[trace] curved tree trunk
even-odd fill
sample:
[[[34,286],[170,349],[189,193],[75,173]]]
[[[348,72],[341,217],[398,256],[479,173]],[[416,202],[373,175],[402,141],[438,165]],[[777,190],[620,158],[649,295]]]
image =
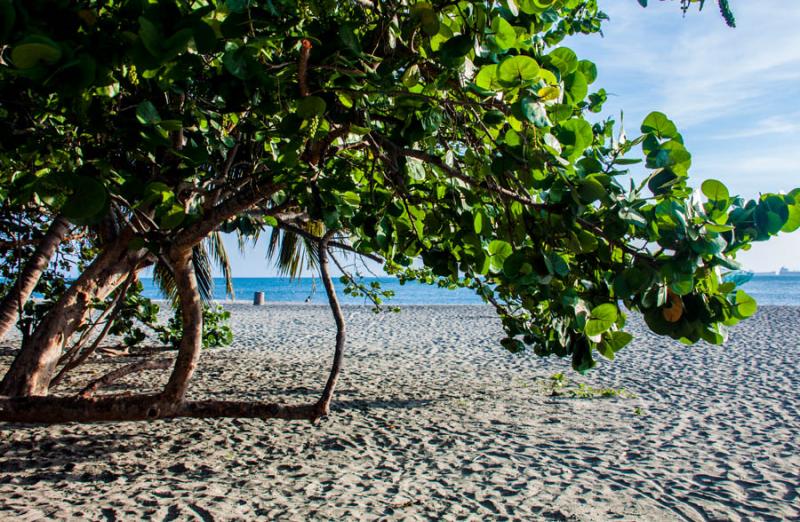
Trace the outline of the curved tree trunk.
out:
[[[32,255],[25,265],[14,284],[0,302],[0,338],[1,340],[14,325],[18,315],[18,311],[28,299],[36,286],[42,274],[47,268],[55,252],[66,236],[69,228],[68,222],[62,216],[57,216],[52,223],[38,244]]]
[[[95,260],[81,275],[48,313],[30,337],[26,341],[0,384],[0,394],[11,397],[47,395],[49,384],[64,345],[70,337],[81,325],[93,299],[105,299],[127,276],[132,270],[136,270],[147,255],[146,250],[130,250],[128,246],[134,235],[129,229],[122,232],[116,240],[107,246]]]
[[[328,250],[329,242],[333,235],[334,231],[329,231],[319,242],[318,260],[321,278],[323,282],[337,329],[333,362],[323,393],[317,404],[319,417],[329,415],[331,402],[341,369],[343,359],[345,342],[345,322],[330,273],[328,258]]]
[[[291,405],[253,401],[209,400],[185,401],[185,393],[198,361],[202,347],[202,309],[191,259],[191,248],[181,245],[174,248],[169,257],[178,287],[183,325],[183,335],[173,371],[163,392],[159,394],[119,395],[86,397],[94,391],[93,385],[88,385],[86,394],[75,397],[52,397],[32,396],[0,397],[0,421],[39,423],[84,422],[133,420],[148,420],[183,417],[204,418],[247,418],[315,421],[329,413],[332,398],[342,365],[345,341],[345,323],[329,270],[327,249],[334,232],[330,230],[319,242],[320,272],[337,328],[335,351],[328,379],[320,399],[313,403]],[[162,368],[163,362],[157,361],[126,367],[101,379],[113,379],[122,374],[151,366]]]
[[[169,256],[176,283],[181,311],[182,325],[182,336],[177,357],[173,371],[161,395],[164,405],[168,408],[177,407],[183,399],[190,380],[197,365],[202,347],[203,310],[192,261],[192,247],[173,249]]]

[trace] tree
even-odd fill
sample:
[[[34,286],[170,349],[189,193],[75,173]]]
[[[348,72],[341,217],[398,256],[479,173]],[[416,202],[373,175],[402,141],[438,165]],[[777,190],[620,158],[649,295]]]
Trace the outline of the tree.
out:
[[[7,46],[1,74],[3,187],[12,205],[42,204],[77,224],[93,224],[114,212],[120,227],[27,339],[2,382],[0,419],[54,422],[176,417],[242,416],[315,419],[327,413],[343,355],[345,331],[328,266],[342,250],[382,261],[387,272],[406,278],[471,287],[497,310],[507,335],[501,344],[512,352],[532,348],[539,355],[569,356],[578,372],[594,367],[594,353],[611,358],[632,339],[625,329],[625,309],[642,315],[653,332],[685,341],[724,342],[727,327],[755,313],[755,301],[723,278],[741,248],[800,226],[800,193],[766,194],[751,202],[731,196],[721,183],[708,179],[697,193],[686,184],[692,159],[675,124],[660,112],[648,115],[637,138],[631,139],[610,118],[592,125],[587,117],[602,110],[605,91],[589,92],[597,76],[596,66],[561,44],[569,34],[598,32],[606,17],[594,0],[455,1],[229,1],[223,3],[166,1],[3,2],[0,44]],[[304,238],[318,264],[338,330],[332,373],[318,402],[301,405],[185,400],[185,392],[201,351],[202,309],[193,258],[196,247],[215,230],[237,230],[246,236],[268,227]],[[103,299],[144,266],[160,262],[174,277],[184,331],[169,383],[159,395],[84,397],[46,397],[64,343],[84,324],[89,301]],[[642,161],[651,174],[639,183],[628,177],[627,166]],[[630,158],[641,147],[644,158]]]
[[[0,339],[2,339],[15,324],[19,311],[28,300],[62,241],[66,238],[69,228],[68,222],[60,216],[56,216],[42,237],[37,240],[33,250],[22,269],[18,271],[16,280],[10,286],[0,302]],[[9,253],[15,246],[19,246],[19,241],[8,241]]]

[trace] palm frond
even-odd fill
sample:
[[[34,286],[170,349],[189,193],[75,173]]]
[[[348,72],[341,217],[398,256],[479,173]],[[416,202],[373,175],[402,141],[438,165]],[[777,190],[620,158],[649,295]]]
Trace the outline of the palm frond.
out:
[[[267,246],[266,258],[275,260],[275,265],[279,274],[295,279],[301,276],[306,269],[315,273],[318,266],[318,251],[316,243],[304,237],[289,231],[273,228]],[[322,236],[326,231],[323,223],[314,221],[297,224],[314,236]]]
[[[222,234],[218,231],[214,231],[204,242],[210,258],[212,258],[222,272],[225,281],[226,289],[226,295],[235,300],[235,296],[232,278],[232,270],[226,248],[222,239]]]
[[[202,243],[193,248],[192,255],[192,261],[200,297],[203,302],[207,304],[213,301],[214,285],[209,258],[207,253]],[[173,309],[177,309],[180,303],[177,288],[172,269],[164,260],[160,259],[155,263],[153,270],[153,278],[155,283],[161,292],[167,299]]]
[[[153,270],[153,276],[154,282],[161,292],[170,303],[173,309],[177,308],[179,302],[177,288],[172,270],[168,264],[160,259],[155,264]]]
[[[193,247],[192,254],[192,261],[198,288],[201,300],[205,303],[209,303],[213,301],[214,291],[214,282],[209,257],[204,244],[202,243]]]

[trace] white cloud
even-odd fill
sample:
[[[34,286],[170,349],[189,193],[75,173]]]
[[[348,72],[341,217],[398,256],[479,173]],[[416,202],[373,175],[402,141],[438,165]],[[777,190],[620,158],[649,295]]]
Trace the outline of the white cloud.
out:
[[[791,134],[800,133],[800,112],[796,112],[788,115],[778,115],[766,117],[756,122],[748,128],[743,128],[739,130],[724,130],[719,134],[713,136],[712,138],[717,140],[750,138],[762,136],[769,136],[779,134]]]
[[[776,0],[737,4],[736,11],[739,27],[734,29],[727,28],[716,11],[708,8],[701,14],[691,13],[681,19],[673,2],[657,3],[644,10],[633,2],[608,2],[603,6],[610,11],[611,21],[606,25],[606,39],[580,39],[580,54],[587,55],[598,61],[601,71],[600,83],[623,95],[632,94],[633,101],[645,101],[668,114],[684,128],[743,113],[752,113],[781,106],[777,99],[791,100],[797,93],[797,81],[800,77],[800,32],[796,29],[800,23],[800,4]]]

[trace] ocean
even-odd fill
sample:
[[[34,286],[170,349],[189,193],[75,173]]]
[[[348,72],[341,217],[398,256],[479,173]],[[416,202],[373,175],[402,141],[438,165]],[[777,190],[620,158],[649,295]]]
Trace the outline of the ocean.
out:
[[[302,278],[293,281],[288,278],[233,278],[235,299],[241,301],[252,301],[255,292],[264,291],[266,302],[327,303],[325,292],[320,279]],[[386,305],[437,304],[481,304],[482,300],[469,289],[448,289],[412,282],[400,285],[395,278],[367,278],[365,282],[379,281],[383,290],[393,290],[396,296],[386,301]],[[759,275],[754,276],[741,287],[754,297],[760,305],[791,305],[800,306],[800,275]],[[143,278],[144,295],[153,299],[163,299],[162,295],[151,279]],[[342,291],[343,285],[336,280],[340,300],[347,304],[369,304],[363,297],[355,298],[344,295]],[[215,299],[223,303],[230,298],[225,295],[225,286],[223,278],[215,278]]]

